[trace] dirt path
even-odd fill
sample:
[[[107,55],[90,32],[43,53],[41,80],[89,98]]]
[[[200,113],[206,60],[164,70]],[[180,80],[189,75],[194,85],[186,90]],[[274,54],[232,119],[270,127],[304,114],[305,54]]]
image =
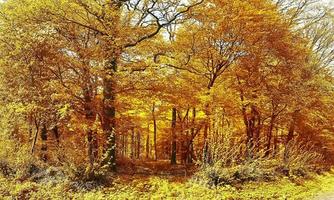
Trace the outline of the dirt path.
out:
[[[322,194],[314,198],[314,200],[334,200],[334,192],[330,193]]]

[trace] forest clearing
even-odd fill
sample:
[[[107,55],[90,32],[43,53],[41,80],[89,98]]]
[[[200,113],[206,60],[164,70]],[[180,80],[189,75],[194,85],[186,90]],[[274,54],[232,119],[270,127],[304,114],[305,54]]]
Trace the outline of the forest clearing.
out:
[[[0,199],[175,199],[277,199],[334,200],[334,6],[332,0],[1,0],[0,8]]]

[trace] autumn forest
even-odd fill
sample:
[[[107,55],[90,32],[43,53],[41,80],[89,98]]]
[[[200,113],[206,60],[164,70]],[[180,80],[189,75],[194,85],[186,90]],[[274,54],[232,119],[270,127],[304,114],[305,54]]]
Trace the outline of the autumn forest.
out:
[[[326,192],[334,194],[334,111],[334,11],[330,1],[302,0],[5,0],[0,2],[0,183],[0,198],[9,199],[314,199],[321,199],[318,195]]]

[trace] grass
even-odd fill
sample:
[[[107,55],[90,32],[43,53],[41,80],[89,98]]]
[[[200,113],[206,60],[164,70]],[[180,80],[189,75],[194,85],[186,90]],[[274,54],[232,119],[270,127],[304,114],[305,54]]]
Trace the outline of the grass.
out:
[[[312,179],[306,180],[283,178],[275,182],[252,182],[233,187],[228,185],[214,188],[209,188],[205,186],[188,181],[177,180],[171,180],[167,178],[159,177],[119,177],[114,179],[112,186],[108,187],[99,187],[89,191],[83,190],[75,190],[70,186],[70,182],[64,181],[60,183],[38,183],[26,181],[22,183],[17,181],[0,178],[0,196],[3,199],[39,199],[43,200],[50,199],[85,199],[89,200],[110,199],[120,200],[125,199],[223,199],[229,200],[258,199],[274,199],[278,200],[282,199],[296,199],[307,200],[312,199],[322,194],[334,192],[334,174],[332,172],[322,175],[315,175]]]

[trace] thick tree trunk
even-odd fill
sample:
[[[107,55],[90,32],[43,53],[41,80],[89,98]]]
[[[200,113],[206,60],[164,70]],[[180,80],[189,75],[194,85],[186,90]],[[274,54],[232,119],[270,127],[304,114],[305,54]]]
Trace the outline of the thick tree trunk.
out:
[[[172,133],[171,138],[172,142],[171,147],[171,164],[174,165],[176,164],[176,152],[177,154],[176,149],[176,115],[177,113],[176,108],[173,108],[172,111]]]
[[[286,144],[287,144],[292,140],[294,136],[295,126],[295,122],[293,119],[289,127],[288,134],[286,140]]]
[[[290,145],[291,147],[291,142],[294,136],[296,121],[297,116],[299,112],[299,110],[295,110],[293,114],[292,113],[292,118],[289,128],[287,137],[285,142],[284,157],[284,162],[287,163],[290,155],[289,156]]]
[[[253,158],[254,154],[254,153],[259,151],[260,141],[260,133],[262,124],[261,123],[261,118],[260,114],[257,110],[257,109],[253,104],[251,107],[251,111],[250,115],[247,115],[245,106],[243,106],[242,110],[244,121],[244,122],[246,129],[246,137],[247,135],[246,144],[246,158]]]
[[[270,122],[267,134],[267,142],[265,152],[265,157],[271,156],[270,155],[271,151],[271,147],[272,135],[275,121],[275,117],[272,113],[270,120]]]
[[[287,138],[285,142],[287,144],[293,139],[295,130],[296,122],[298,115],[300,111],[301,110],[295,110],[292,115],[292,117],[288,132]]]
[[[54,128],[52,128],[52,133],[53,131],[56,141],[58,147],[60,143],[60,136],[58,128],[58,126],[54,126]]]
[[[87,179],[89,179],[93,178],[94,172],[94,140],[93,131],[91,128],[92,123],[95,119],[92,102],[93,95],[91,83],[91,78],[89,70],[90,69],[84,68],[84,78],[85,84],[83,88],[84,102],[84,106],[83,104],[85,114],[87,129],[85,135],[86,133],[87,149],[87,155],[89,163],[89,165],[85,174]],[[87,62],[85,66],[88,66]]]
[[[253,136],[254,123],[253,116],[249,116],[247,113],[247,106],[248,106],[245,102],[244,92],[242,88],[240,87],[240,94],[240,98],[242,105],[241,109],[243,118],[243,120],[245,127],[246,140],[245,141],[246,148],[245,153],[245,157],[248,159],[253,157],[253,153],[254,143],[253,139],[254,135]],[[241,83],[239,78],[237,75],[238,84],[241,86]]]
[[[108,166],[109,169],[115,172],[117,168],[116,167],[116,117],[115,98],[116,100],[115,87],[114,74],[117,70],[117,59],[115,58],[110,60],[110,61],[105,67],[104,87],[103,94],[104,94],[103,125],[104,132],[107,143],[105,149],[105,153],[104,164]]]

